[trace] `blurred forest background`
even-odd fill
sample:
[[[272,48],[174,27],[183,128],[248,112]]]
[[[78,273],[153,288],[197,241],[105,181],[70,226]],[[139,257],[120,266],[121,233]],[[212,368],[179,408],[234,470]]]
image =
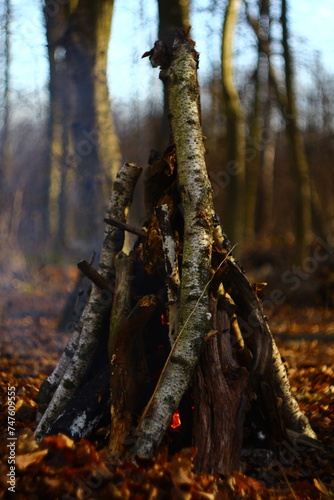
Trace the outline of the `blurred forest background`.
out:
[[[1,242],[0,271],[15,279],[30,268],[37,268],[51,262],[76,262],[98,250],[103,231],[103,215],[113,180],[122,162],[134,162],[146,167],[151,149],[162,151],[168,146],[169,134],[162,86],[157,73],[141,55],[152,47],[157,38],[172,44],[174,27],[192,27],[190,34],[200,54],[200,78],[203,132],[206,137],[207,164],[214,191],[215,208],[232,243],[238,245],[238,256],[254,267],[268,263],[283,269],[296,263],[311,272],[316,247],[331,249],[334,236],[334,75],[323,65],[321,53],[295,34],[290,23],[291,0],[206,0],[159,0],[155,2],[111,0],[48,0],[40,3],[20,32],[20,6],[13,0],[2,0],[0,56],[1,60],[0,103],[1,120],[0,155],[0,229]],[[37,45],[49,77],[41,88],[39,69],[35,69],[36,90],[15,91],[15,80],[20,63],[18,51],[13,48],[21,36],[23,44]],[[139,186],[129,221],[139,226],[145,222],[145,211]],[[114,43],[113,33],[122,29],[123,41]],[[40,39],[29,38],[29,21],[32,33],[39,29]],[[124,90],[121,98],[117,97],[116,85]],[[26,56],[22,47],[22,67]]]

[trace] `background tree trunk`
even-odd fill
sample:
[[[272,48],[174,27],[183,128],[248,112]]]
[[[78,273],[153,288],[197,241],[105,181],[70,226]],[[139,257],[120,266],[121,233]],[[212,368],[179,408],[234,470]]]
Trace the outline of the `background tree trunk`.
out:
[[[46,31],[49,62],[49,114],[48,133],[49,143],[48,176],[49,222],[52,239],[58,248],[63,248],[66,237],[66,222],[68,215],[66,208],[67,199],[66,182],[74,172],[69,169],[70,165],[68,161],[70,144],[69,143],[70,136],[68,111],[70,105],[68,101],[70,91],[66,60],[65,48],[59,42],[65,34],[67,23],[67,7],[59,3],[57,16],[49,15],[45,7],[45,15]]]
[[[50,62],[50,90],[51,106],[50,131],[51,137],[50,156],[52,160],[51,175],[50,198],[52,212],[53,234],[63,240],[66,230],[63,219],[68,220],[70,211],[74,221],[78,219],[77,207],[83,206],[85,214],[80,210],[81,224],[72,224],[71,232],[75,238],[91,243],[101,231],[102,200],[107,198],[110,192],[111,184],[120,166],[120,157],[118,140],[115,134],[106,79],[107,57],[113,8],[113,0],[92,2],[88,0],[72,1],[59,5],[53,13],[47,3],[44,8],[48,41]],[[67,180],[74,183],[74,196],[64,192]],[[95,221],[93,235],[91,226],[87,228],[86,223],[92,216]],[[65,205],[69,209],[66,215]]]
[[[255,80],[254,102],[250,130],[250,140],[247,151],[246,170],[245,209],[245,236],[249,239],[254,239],[256,228],[255,226],[256,210],[260,180],[260,175],[268,165],[264,165],[264,157],[266,145],[263,135],[265,124],[265,109],[268,108],[269,92],[269,62],[268,58],[269,48],[269,0],[259,0],[259,18],[257,23],[258,29],[258,35],[257,39],[258,49],[258,59]],[[266,137],[268,133],[269,124],[267,119]]]
[[[10,157],[9,132],[9,126],[10,106],[9,99],[10,77],[9,68],[10,70],[10,25],[11,11],[10,0],[6,0],[4,7],[4,17],[3,34],[4,40],[2,52],[4,74],[3,76],[2,107],[3,105],[2,122],[0,133],[0,230],[5,234],[9,229],[9,217],[5,215],[5,211],[10,204],[6,188],[7,177]]]
[[[288,26],[288,0],[282,0],[282,17],[281,15],[283,36],[282,40],[285,69],[286,94],[287,98],[286,107],[286,126],[293,153],[292,169],[296,184],[295,192],[296,194],[296,261],[301,264],[303,260],[308,254],[312,236],[311,199],[311,186],[309,170],[306,156],[303,138],[298,123],[298,113],[294,85],[294,77],[293,60],[291,54],[290,34]]]
[[[244,208],[245,160],[245,123],[244,114],[239,97],[234,78],[233,63],[233,40],[241,4],[243,0],[229,0],[226,11],[224,21],[222,39],[222,80],[226,106],[227,134],[227,146],[226,169],[229,181],[225,191],[222,195],[225,199],[224,227],[229,235],[232,244],[241,243],[244,231]]]

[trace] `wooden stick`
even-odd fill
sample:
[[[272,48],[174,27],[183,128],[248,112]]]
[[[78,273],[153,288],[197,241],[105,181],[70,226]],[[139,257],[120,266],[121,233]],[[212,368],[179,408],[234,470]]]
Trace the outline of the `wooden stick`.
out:
[[[147,237],[147,232],[141,229],[139,229],[135,227],[121,222],[109,217],[110,218],[104,218],[104,222],[107,224],[114,226],[136,235],[141,236],[145,238]]]
[[[229,277],[244,302],[246,313],[244,317],[238,316],[238,322],[241,327],[245,326],[248,331],[243,336],[253,355],[252,369],[254,381],[257,385],[256,390],[263,395],[263,404],[267,406],[268,415],[277,431],[284,435],[284,426],[312,439],[316,439],[316,435],[313,430],[306,415],[301,411],[297,402],[291,392],[290,385],[285,367],[275,341],[272,335],[267,321],[264,315],[261,302],[246,276],[230,252],[226,258]],[[218,221],[214,233],[214,241],[216,248],[226,255],[226,249],[229,248],[229,243]]]
[[[88,278],[101,290],[108,290],[113,292],[113,288],[108,281],[99,274],[86,260],[81,260],[77,265],[77,266],[82,273]]]
[[[110,382],[111,400],[111,428],[108,448],[112,456],[121,456],[125,454],[124,442],[130,433],[138,403],[138,395],[145,377],[143,345],[140,341],[140,334],[146,323],[153,313],[156,306],[156,299],[154,295],[146,296],[139,300],[130,313],[132,299],[131,278],[133,259],[122,252],[115,259],[116,273],[115,293],[110,323],[110,330],[108,346],[111,374]]]

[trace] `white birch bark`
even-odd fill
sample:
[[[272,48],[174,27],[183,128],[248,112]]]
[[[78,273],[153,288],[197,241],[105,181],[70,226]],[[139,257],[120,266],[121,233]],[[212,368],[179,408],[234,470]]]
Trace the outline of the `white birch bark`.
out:
[[[106,311],[111,302],[112,294],[109,290],[102,290],[93,284],[91,293],[81,317],[81,327],[78,332],[74,332],[73,337],[79,336],[79,344],[62,377],[49,405],[36,428],[35,435],[36,439],[42,439],[50,426],[62,412],[80,385],[93,356],[98,342],[103,318]],[[112,217],[122,222],[126,222],[128,211],[132,201],[133,191],[142,169],[133,163],[126,163],[122,167],[114,183],[111,198],[105,215],[106,219]],[[124,239],[124,232],[105,223],[104,237],[98,269],[102,277],[109,282],[114,276],[114,259],[117,253],[122,250]],[[62,373],[60,370],[57,376]]]
[[[231,279],[239,290],[245,301],[249,314],[250,319],[255,332],[255,335],[259,337],[255,344],[255,349],[253,361],[252,371],[260,376],[261,384],[261,388],[265,396],[267,390],[268,399],[272,401],[275,406],[275,410],[280,416],[286,428],[290,429],[300,434],[316,439],[316,435],[313,430],[306,415],[300,409],[298,403],[292,394],[288,376],[280,354],[267,322],[263,314],[262,306],[260,301],[244,273],[240,270],[239,266],[232,255],[228,254],[226,259],[230,269]],[[214,235],[215,244],[217,248],[226,252],[226,240],[221,228],[220,224],[216,224]]]
[[[169,318],[169,339],[172,346],[178,333],[179,311],[180,283],[180,278],[178,264],[177,246],[173,236],[172,230],[169,218],[169,208],[167,204],[164,204],[160,207],[156,207],[155,212],[158,222],[160,235],[162,239],[162,243],[165,259],[166,278],[168,302]]]
[[[283,421],[286,427],[300,434],[305,435],[316,440],[317,437],[311,426],[307,417],[300,409],[297,401],[292,394],[287,372],[274,339],[272,336],[272,345],[273,349],[272,353],[274,386],[276,395],[282,402],[280,409]]]
[[[168,93],[172,130],[176,147],[178,188],[181,195],[184,213],[184,240],[180,297],[180,329],[154,394],[138,426],[138,439],[133,451],[136,456],[151,456],[155,454],[169,424],[173,413],[177,407],[189,383],[200,354],[205,337],[210,328],[209,298],[206,286],[210,279],[213,209],[211,184],[208,178],[204,157],[204,149],[198,104],[199,92],[196,73],[198,56],[193,47],[193,43],[181,36],[174,43],[173,59],[170,68],[160,76],[166,81]]]

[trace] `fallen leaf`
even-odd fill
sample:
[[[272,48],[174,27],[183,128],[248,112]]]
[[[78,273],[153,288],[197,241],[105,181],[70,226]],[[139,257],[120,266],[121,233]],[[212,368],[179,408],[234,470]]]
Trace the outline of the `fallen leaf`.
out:
[[[324,484],[320,479],[314,478],[313,480],[314,484],[319,491],[324,494],[327,495],[329,492],[327,488]]]
[[[19,455],[16,458],[16,464],[19,470],[24,470],[28,467],[33,464],[36,464],[40,462],[48,452],[48,450],[44,449],[46,450],[39,450],[35,452]]]

